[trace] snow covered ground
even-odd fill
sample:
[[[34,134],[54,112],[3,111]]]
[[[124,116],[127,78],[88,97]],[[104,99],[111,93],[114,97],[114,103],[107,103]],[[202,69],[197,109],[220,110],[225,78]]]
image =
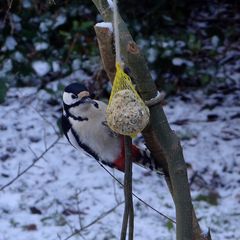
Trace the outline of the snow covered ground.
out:
[[[119,204],[123,199],[123,192],[121,188],[97,162],[83,153],[72,148],[64,138],[60,138],[54,146],[24,174],[11,184],[0,191],[0,240],[54,240],[65,239],[77,229],[83,228],[80,235],[76,235],[70,239],[106,240],[119,239],[123,209],[123,204]],[[212,239],[223,240],[240,240],[239,220],[240,216],[240,114],[240,97],[239,90],[222,96],[217,92],[208,96],[204,95],[200,92],[184,94],[167,100],[167,104],[164,108],[172,127],[181,138],[185,157],[188,164],[189,179],[191,186],[193,202],[203,230],[212,229]],[[0,188],[7,184],[27,167],[51,145],[58,138],[55,131],[57,119],[60,115],[59,106],[51,106],[51,95],[42,91],[38,92],[32,87],[22,89],[10,89],[5,103],[0,106]],[[137,166],[134,169],[134,192],[145,201],[169,217],[174,218],[174,208],[172,200],[162,177]],[[175,235],[175,226],[165,219],[135,199],[135,240],[173,240]],[[123,174],[116,171],[111,170],[119,180],[123,180]],[[103,214],[118,205],[120,205],[104,217]],[[99,217],[101,218],[95,224],[90,223]]]

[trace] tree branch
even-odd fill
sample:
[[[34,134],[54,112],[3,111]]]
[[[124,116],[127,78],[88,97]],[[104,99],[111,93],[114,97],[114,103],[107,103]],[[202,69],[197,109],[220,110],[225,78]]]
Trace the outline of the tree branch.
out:
[[[125,135],[124,139],[125,159],[125,165],[124,186],[125,205],[121,234],[121,240],[125,240],[126,239],[127,227],[129,224],[129,235],[128,240],[133,240],[134,230],[134,211],[133,207],[132,190],[132,142],[131,137]]]
[[[98,43],[100,53],[103,65],[104,70],[105,70],[110,81],[113,83],[115,75],[115,56],[113,50],[113,35],[109,28],[105,27],[100,27],[96,25],[94,27]]]
[[[159,211],[146,202],[135,194],[136,193],[132,192],[132,195],[142,203],[158,214],[163,217],[176,224],[176,221],[164,214]],[[124,184],[111,173],[105,166],[98,161],[96,162],[112,177],[115,181],[119,183],[120,186],[124,188]]]
[[[119,203],[115,206],[107,211],[103,213],[98,217],[88,224],[81,228],[82,229],[77,230],[73,233],[67,237],[62,240],[68,240],[74,236],[81,233],[84,230],[95,224],[107,216],[114,211],[122,204],[125,202],[121,202]]]
[[[13,3],[13,0],[9,0],[11,1],[8,1],[8,8],[5,14],[3,22],[3,25],[5,25],[6,21],[9,16],[10,11]]]
[[[177,227],[177,240],[192,239],[193,231],[194,230],[194,239],[205,239],[200,236],[201,230],[194,211],[192,205],[187,175],[186,167],[183,156],[181,147],[178,139],[175,133],[171,129],[161,106],[158,104],[150,107],[151,118],[149,127],[142,132],[147,145],[151,151],[155,149],[152,153],[158,162],[163,168],[166,173],[167,181],[169,188],[172,193],[176,209]],[[153,80],[152,79],[146,63],[139,49],[129,33],[125,24],[119,16],[120,43],[123,62],[130,68],[132,77],[136,84],[139,92],[143,99],[146,101],[153,98],[157,95],[157,90]],[[105,21],[112,22],[113,15],[111,9],[108,5],[107,0],[93,0],[94,3],[103,17]],[[159,158],[159,151],[164,158]],[[160,150],[156,146],[160,145]],[[153,131],[149,131],[150,128]],[[194,228],[192,227],[194,223]]]
[[[45,149],[45,150],[40,156],[33,160],[33,162],[27,167],[23,170],[21,171],[18,170],[18,172],[16,176],[17,177],[15,177],[6,184],[0,187],[0,191],[2,191],[6,188],[12,184],[23,175],[29,170],[42,158],[43,158],[46,153],[52,148],[56,145],[60,138],[60,135],[49,147]]]

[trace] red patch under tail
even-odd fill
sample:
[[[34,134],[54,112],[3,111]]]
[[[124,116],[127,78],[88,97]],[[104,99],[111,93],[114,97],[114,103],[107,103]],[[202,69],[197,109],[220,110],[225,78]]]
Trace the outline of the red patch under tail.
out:
[[[124,142],[124,138],[122,135],[121,140],[121,152],[119,156],[114,163],[115,167],[119,170],[124,172],[125,166],[125,153]],[[134,160],[139,159],[141,154],[138,148],[134,145],[132,145],[132,153],[133,161],[136,161]]]

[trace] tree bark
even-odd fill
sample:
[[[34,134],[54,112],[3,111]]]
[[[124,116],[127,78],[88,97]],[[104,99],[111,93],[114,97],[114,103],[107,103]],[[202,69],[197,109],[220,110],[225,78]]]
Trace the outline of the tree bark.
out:
[[[115,75],[115,57],[113,49],[113,33],[107,28],[99,27],[95,25],[94,27],[97,38],[99,48],[102,61],[104,69],[106,72],[110,81],[113,83]]]

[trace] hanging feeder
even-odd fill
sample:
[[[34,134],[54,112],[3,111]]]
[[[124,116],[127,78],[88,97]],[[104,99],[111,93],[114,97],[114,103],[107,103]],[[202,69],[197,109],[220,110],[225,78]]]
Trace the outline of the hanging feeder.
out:
[[[123,71],[119,63],[116,63],[116,73],[110,98],[106,113],[107,122],[110,128],[114,131],[118,133],[123,135],[127,135],[132,137],[135,136],[145,128],[149,121],[149,116],[150,116],[148,107],[146,106],[134,87],[129,76]]]

